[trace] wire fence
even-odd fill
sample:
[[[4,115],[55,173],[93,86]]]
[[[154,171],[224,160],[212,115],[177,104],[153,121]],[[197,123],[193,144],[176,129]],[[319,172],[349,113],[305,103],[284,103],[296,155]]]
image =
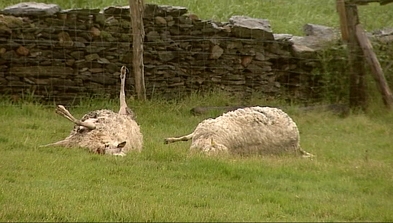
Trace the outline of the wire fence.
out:
[[[346,51],[334,32],[328,49],[320,50],[321,39],[317,36],[294,37],[290,35],[272,34],[266,27],[259,29],[236,24],[236,20],[231,23],[216,23],[201,20],[176,12],[155,9],[153,15],[144,19],[145,30],[144,57],[146,91],[148,97],[177,98],[194,92],[201,93],[215,89],[221,89],[246,100],[251,97],[269,97],[304,103],[313,103],[322,101],[339,102],[346,100],[348,85]],[[0,27],[0,93],[14,100],[36,99],[40,101],[71,104],[76,103],[84,98],[96,97],[117,98],[120,86],[119,73],[122,64],[132,69],[132,39],[129,14],[128,9],[112,7],[103,12],[91,10],[69,10],[42,16],[33,15],[15,16],[4,14],[0,19],[5,26]],[[381,63],[387,72],[387,80],[392,81],[391,74],[392,65],[389,54],[381,53]],[[131,72],[127,77],[126,88],[128,97],[134,94],[134,80]],[[391,44],[379,44],[381,52],[392,52]],[[263,21],[248,18],[248,21],[263,23]],[[380,35],[385,38],[390,35]]]

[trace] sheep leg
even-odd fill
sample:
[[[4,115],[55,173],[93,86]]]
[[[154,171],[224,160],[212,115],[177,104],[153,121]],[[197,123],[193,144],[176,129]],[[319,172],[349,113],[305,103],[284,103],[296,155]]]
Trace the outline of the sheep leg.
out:
[[[193,134],[192,132],[191,134],[184,136],[179,137],[167,138],[164,140],[164,144],[172,143],[180,141],[189,141],[191,138],[192,140]]]
[[[299,148],[299,150],[302,155],[302,157],[308,158],[309,157],[314,157],[314,155],[305,151],[301,148]]]
[[[69,120],[75,124],[79,126],[82,126],[88,128],[90,130],[92,130],[96,128],[96,127],[93,123],[87,122],[81,122],[81,121],[76,119],[64,106],[60,105],[58,105],[56,111],[56,113],[64,117]]]
[[[43,147],[56,146],[65,146],[69,144],[69,140],[65,139],[66,140],[62,140],[57,142],[44,145],[40,145],[39,147]]]
[[[120,108],[118,113],[122,115],[126,115],[130,112],[127,111],[129,110],[125,99],[125,82],[127,70],[128,69],[124,66],[122,66],[120,70],[120,78],[121,82],[120,95],[119,97],[120,101]]]

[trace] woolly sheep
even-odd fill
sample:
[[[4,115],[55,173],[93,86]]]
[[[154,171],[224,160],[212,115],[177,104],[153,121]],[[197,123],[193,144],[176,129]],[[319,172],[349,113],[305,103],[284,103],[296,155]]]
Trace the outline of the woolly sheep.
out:
[[[125,92],[124,88],[127,69],[124,65],[120,71],[121,86],[120,95],[120,108],[118,113],[105,109],[93,111],[84,115],[81,120],[77,120],[64,106],[60,105],[57,106],[56,112],[74,123],[75,125],[69,136],[60,141],[46,145],[44,146],[61,146],[73,148],[74,147],[88,148],[90,152],[102,154],[108,154],[112,155],[125,156],[127,152],[132,150],[140,152],[142,150],[143,142],[143,137],[140,131],[140,126],[134,121],[135,116],[131,109],[127,106],[125,98]]]
[[[214,119],[207,119],[201,122],[191,134],[184,136],[165,139],[165,144],[180,141],[187,141],[192,139],[190,150],[199,150],[208,153],[213,153],[222,151],[234,154],[254,154],[269,155],[285,153],[299,153],[306,157],[311,157],[313,155],[301,149],[299,132],[296,124],[287,114],[280,109],[268,107],[257,107],[238,108],[237,110],[228,112]]]

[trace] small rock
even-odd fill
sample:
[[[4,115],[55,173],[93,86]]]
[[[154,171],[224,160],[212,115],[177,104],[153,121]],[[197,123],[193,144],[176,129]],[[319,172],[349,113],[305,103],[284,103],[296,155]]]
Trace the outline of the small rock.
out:
[[[166,62],[167,62],[175,58],[175,54],[174,56],[173,52],[169,51],[160,51],[162,52],[158,52],[158,56],[161,61]]]
[[[189,14],[188,17],[191,19],[189,20],[196,21],[194,20],[199,20],[199,17],[197,15],[193,14]]]
[[[80,16],[87,16],[95,14],[98,14],[100,10],[101,9],[87,8],[74,8],[72,9],[67,9],[62,11],[62,13],[72,14],[76,14]]]
[[[82,51],[74,51],[70,53],[71,56],[77,60],[84,58],[84,52]]]
[[[160,34],[156,31],[151,31],[147,33],[146,36],[147,41],[148,41],[152,42],[160,39]]]
[[[11,29],[8,27],[2,24],[0,24],[0,35],[4,34],[9,35],[13,34],[12,33],[12,29]]]
[[[86,61],[91,61],[99,59],[101,57],[97,54],[90,54],[85,56]]]
[[[58,18],[61,20],[67,20],[67,14],[63,13],[58,13]]]
[[[265,40],[274,40],[274,38],[269,21],[264,19],[258,19],[245,16],[232,16],[229,20],[230,24],[232,24],[232,33],[239,37],[245,38],[249,38]]]
[[[328,45],[333,43],[332,40],[321,38],[317,36],[293,36],[290,41],[291,42],[293,43],[293,48],[295,52],[300,53],[304,52],[308,54],[312,51],[314,52],[326,48]]]
[[[99,58],[97,61],[98,63],[103,64],[110,64],[110,61],[105,58]]]
[[[224,51],[220,46],[216,45],[214,45],[211,49],[211,53],[209,58],[212,59],[216,59],[220,58]]]
[[[230,26],[226,25],[222,27],[222,30],[225,32],[230,33],[232,30]]]
[[[293,36],[292,34],[272,34],[274,35],[274,39],[278,41],[286,41],[290,40]]]
[[[304,57],[302,58],[309,57],[313,56],[316,51],[315,50],[308,47],[304,45],[296,44],[295,43],[292,47],[294,56],[299,57]]]
[[[338,33],[334,28],[321,25],[311,24],[307,24],[303,26],[303,28],[304,34],[307,36],[316,36],[325,39],[335,39],[339,38]]]
[[[60,46],[65,47],[69,47],[73,46],[73,42],[71,38],[67,32],[61,32],[58,34],[59,44]]]
[[[84,43],[80,42],[74,42],[74,45],[72,45],[76,48],[85,48],[86,46]]]
[[[261,61],[266,60],[266,58],[264,54],[259,52],[256,52],[255,55],[255,60],[257,60]]]
[[[50,4],[31,2],[24,2],[17,4],[7,7],[1,11],[3,14],[19,16],[31,16],[48,15],[52,15],[60,11],[61,10],[59,6],[55,4]]]
[[[89,70],[92,74],[95,73],[103,73],[104,69],[102,68],[90,68]]]
[[[262,68],[254,64],[249,64],[247,68],[247,70],[248,70],[253,73],[258,74],[262,74],[264,73]]]
[[[241,63],[243,67],[246,67],[252,62],[253,58],[252,56],[246,56],[242,58]]]
[[[75,61],[74,59],[67,59],[69,60],[65,60],[67,61],[65,62],[67,66],[73,67],[72,66],[74,65]]]
[[[104,8],[103,11],[104,15],[129,15],[130,13],[129,5],[125,6],[112,6]]]
[[[29,55],[29,51],[30,53],[29,49],[25,48],[27,47],[21,46],[16,50],[16,53],[21,56],[25,56]]]
[[[182,16],[178,17],[178,21],[180,24],[178,25],[185,24],[190,25],[192,24],[192,20],[187,16]]]
[[[90,54],[94,53],[98,53],[106,49],[103,47],[98,47],[90,45],[85,48],[86,52]]]
[[[167,24],[168,27],[172,27],[171,26],[175,25],[176,22],[174,21],[169,21]]]
[[[16,58],[18,57],[17,53],[13,50],[9,50],[5,52],[4,52],[1,57],[3,58],[1,59],[8,60],[12,60],[12,58]]]
[[[91,27],[90,31],[93,36],[97,37],[101,35],[101,33],[100,29],[99,29],[95,27]]]
[[[188,11],[188,9],[184,7],[176,6],[163,5],[149,4],[145,4],[145,8],[144,15],[145,18],[157,16],[167,16],[169,15],[175,17],[179,17],[187,13]]]
[[[162,26],[166,26],[167,25],[167,21],[165,20],[166,19],[160,16],[156,16],[155,19],[155,23]]]
[[[101,26],[105,25],[105,20],[106,18],[104,14],[100,13],[96,14],[95,13],[94,21],[100,25]]]

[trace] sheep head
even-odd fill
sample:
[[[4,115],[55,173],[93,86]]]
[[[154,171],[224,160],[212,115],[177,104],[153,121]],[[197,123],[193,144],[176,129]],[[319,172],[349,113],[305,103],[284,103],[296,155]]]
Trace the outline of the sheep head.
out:
[[[126,145],[126,141],[120,142],[122,143],[106,141],[102,141],[98,147],[95,151],[95,153],[101,154],[105,154],[119,156],[125,156],[126,154],[122,151],[125,145]]]

